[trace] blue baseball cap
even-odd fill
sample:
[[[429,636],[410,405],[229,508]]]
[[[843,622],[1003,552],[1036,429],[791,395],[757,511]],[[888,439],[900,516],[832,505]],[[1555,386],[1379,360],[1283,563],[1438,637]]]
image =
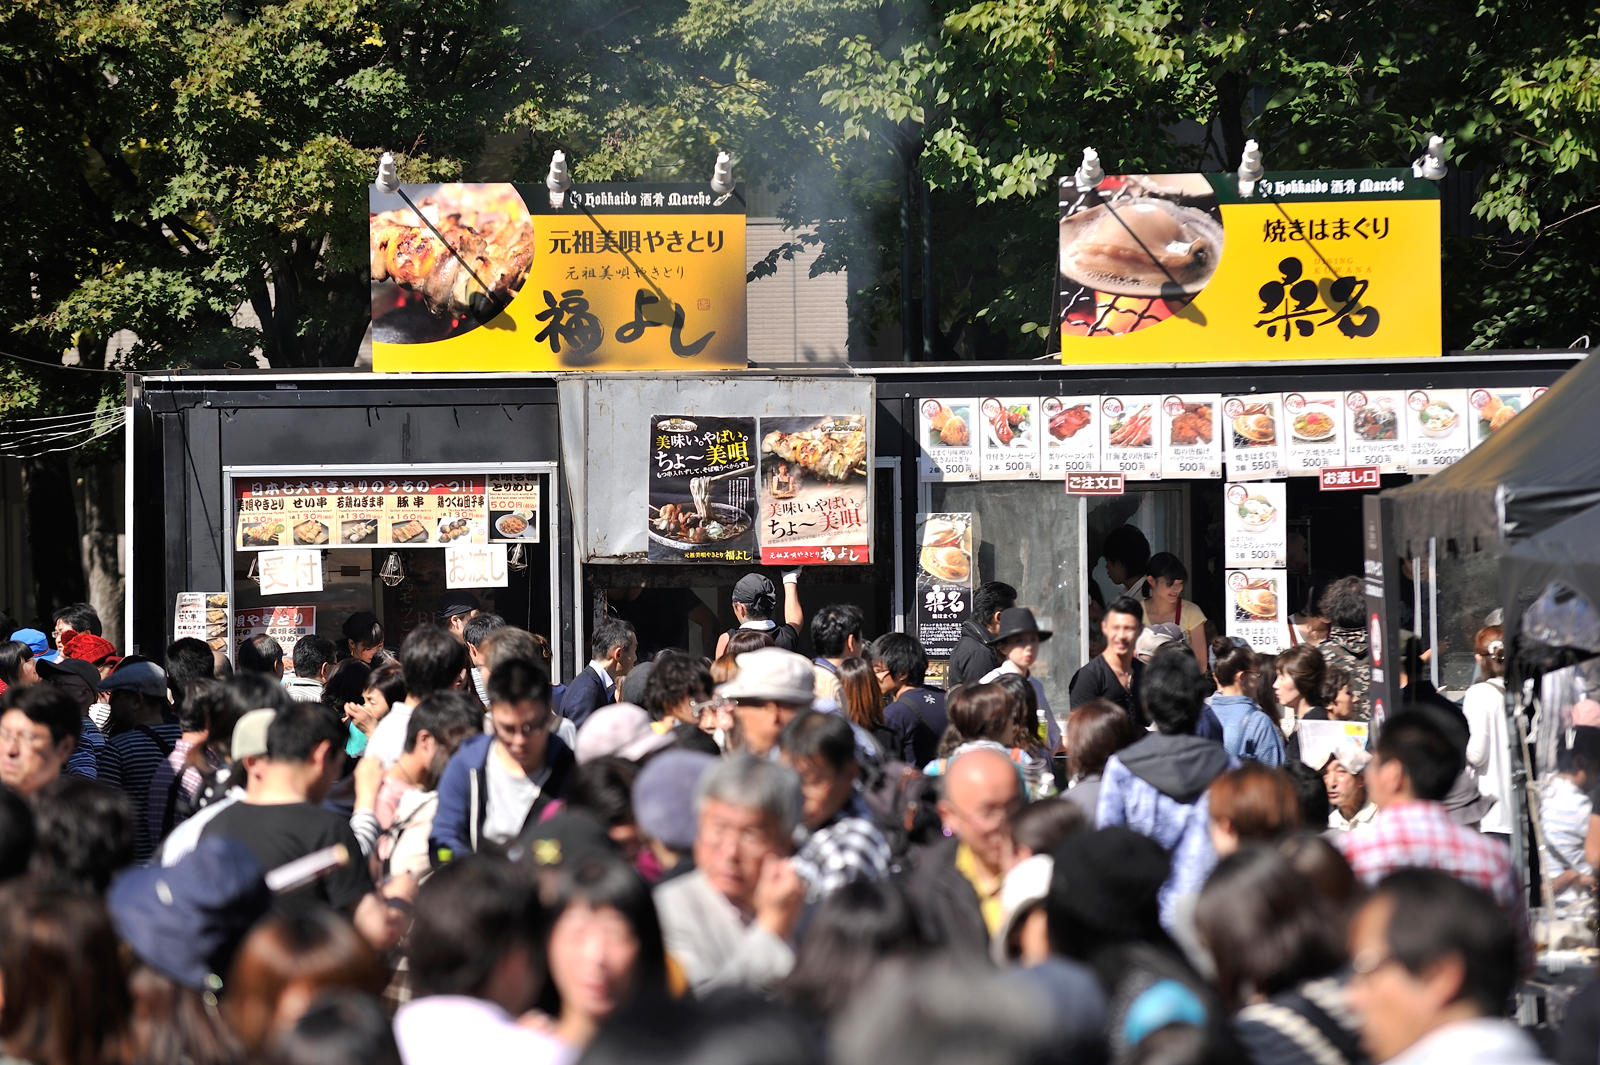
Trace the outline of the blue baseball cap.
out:
[[[137,867],[122,874],[111,886],[105,900],[119,936],[145,964],[183,986],[213,993],[219,990],[237,948],[254,922],[267,912],[272,898],[259,863],[244,843],[221,837],[204,837],[195,850],[171,867]]]
[[[28,644],[35,658],[42,658],[48,656],[50,652],[49,642],[45,633],[37,629],[27,628],[14,631],[10,636],[11,640]]]

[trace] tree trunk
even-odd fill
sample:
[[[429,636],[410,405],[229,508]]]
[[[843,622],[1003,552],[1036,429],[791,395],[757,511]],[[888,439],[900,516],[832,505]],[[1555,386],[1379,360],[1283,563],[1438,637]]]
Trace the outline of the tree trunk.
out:
[[[1236,72],[1227,72],[1220,75],[1217,82],[1218,104],[1218,118],[1223,139],[1224,169],[1231,169],[1238,166],[1243,152],[1245,140],[1243,106],[1248,85],[1243,75]]]
[[[85,601],[86,588],[79,546],[77,516],[67,458],[59,453],[20,460],[21,474],[27,508],[27,524],[36,616],[49,629],[48,620],[55,611],[72,603]]]
[[[122,462],[110,455],[101,455],[77,468],[83,487],[83,508],[82,551],[83,569],[87,576],[87,599],[101,618],[103,638],[123,648],[123,607],[125,590],[119,560],[118,539],[122,529]]]

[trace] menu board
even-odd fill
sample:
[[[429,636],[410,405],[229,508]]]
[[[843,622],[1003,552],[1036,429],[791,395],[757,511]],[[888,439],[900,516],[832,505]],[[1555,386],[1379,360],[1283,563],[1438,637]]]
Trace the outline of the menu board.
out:
[[[316,631],[316,608],[312,606],[266,606],[234,611],[234,646],[261,634],[271,635],[282,648],[286,673],[293,673],[293,650],[299,638]]]
[[[648,560],[655,562],[753,562],[755,557],[756,420],[752,417],[715,418],[702,416],[656,415],[651,419],[648,500]],[[805,478],[797,463],[777,462],[770,474],[772,495],[779,500],[795,499]]]
[[[1282,568],[1286,566],[1287,540],[1286,515],[1286,485],[1281,482],[1248,482],[1227,484],[1224,495],[1225,568]]]
[[[1333,392],[1285,393],[1282,399],[1283,418],[1287,424],[1287,467],[1290,475],[1315,475],[1323,468],[1345,465],[1345,455],[1341,393]]]
[[[432,546],[454,542],[485,543],[488,538],[486,478],[481,474],[418,477],[278,478],[235,481],[235,545],[238,550],[257,551],[279,548],[330,546]]]
[[[173,637],[174,642],[188,637],[204,641],[215,650],[226,650],[228,646],[228,596],[226,592],[181,592],[176,597]]]
[[[1063,480],[1068,472],[1098,471],[1100,467],[1099,429],[1096,424],[1100,402],[1099,396],[1057,396],[1044,398],[1040,403],[1045,429],[1042,439],[1044,480]]]
[[[919,403],[918,434],[920,446],[919,473],[922,481],[979,481],[978,442],[973,436],[974,416],[977,412],[976,402],[970,399],[942,399],[928,398]]]
[[[1312,769],[1321,770],[1339,747],[1349,744],[1364,749],[1367,743],[1369,727],[1368,722],[1329,720],[1302,720],[1297,723],[1296,732],[1298,736],[1301,762]]]
[[[538,542],[540,538],[540,484],[538,475],[529,473],[509,473],[488,475],[487,495],[489,534],[489,542]]]
[[[866,423],[863,415],[816,415],[759,419],[760,442],[757,530],[761,564],[870,563],[870,515]]]
[[[1286,571],[1265,569],[1231,569],[1226,572],[1225,584],[1227,592],[1225,635],[1242,639],[1258,652],[1275,654],[1290,645],[1286,580]]]
[[[917,541],[919,549],[915,581],[915,604],[916,634],[930,659],[947,659],[960,638],[962,626],[972,617],[973,553],[972,517],[971,513],[933,513],[917,515]]]
[[[1038,480],[1041,476],[1041,445],[1039,427],[1039,401],[1035,398],[1014,398],[988,397],[979,403],[980,437],[980,467],[982,480]]]
[[[1407,442],[1404,393],[1396,391],[1349,391],[1344,396],[1345,418],[1346,466],[1378,466],[1381,473],[1405,473],[1408,469],[1410,454]]]
[[[1409,473],[1430,472],[1445,469],[1466,454],[1473,447],[1474,437],[1469,423],[1473,413],[1465,390],[1418,390],[1407,392],[1406,405],[1410,446]]]
[[[1531,390],[1524,388],[1495,388],[1491,389],[1473,389],[1468,396],[1468,404],[1473,412],[1471,432],[1476,443],[1481,443],[1503,428],[1525,408],[1532,400]]]
[[[1159,480],[1161,474],[1160,451],[1156,444],[1156,422],[1159,416],[1159,395],[1128,395],[1124,396],[1105,396],[1100,400],[1102,466],[1104,470],[1121,472],[1126,480]]]
[[[1167,395],[1162,399],[1160,440],[1162,450],[1161,469],[1163,477],[1190,478],[1217,478],[1221,476],[1221,443],[1217,430],[1221,397],[1216,395]]]
[[[1228,476],[1230,480],[1246,480],[1280,478],[1288,475],[1284,441],[1284,428],[1281,416],[1281,395],[1271,394],[1228,397],[1222,401],[1222,409]]]

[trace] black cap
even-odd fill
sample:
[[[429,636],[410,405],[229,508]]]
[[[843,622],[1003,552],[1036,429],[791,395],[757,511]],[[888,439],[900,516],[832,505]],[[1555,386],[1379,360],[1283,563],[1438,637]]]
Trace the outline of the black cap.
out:
[[[1053,633],[1040,630],[1031,609],[1020,607],[1013,607],[1001,611],[999,619],[999,631],[988,640],[991,645],[996,644],[1010,637],[1027,634],[1036,634],[1042,642],[1049,639]]]
[[[537,869],[562,868],[590,856],[614,856],[619,853],[603,822],[586,810],[567,809],[544,822],[526,826],[507,852],[512,860],[530,864]]]
[[[470,613],[481,609],[481,604],[477,597],[469,591],[463,590],[447,591],[440,599],[436,617],[442,620],[455,616]]]
[[[1170,871],[1170,861],[1164,849],[1155,841],[1120,825],[1096,831],[1073,833],[1056,848],[1048,905],[1051,910],[1059,909],[1115,939],[1141,939],[1160,933],[1158,894]]]
[[[81,659],[68,658],[58,662],[51,662],[47,660],[39,660],[35,665],[41,678],[57,675],[73,675],[84,681],[92,691],[99,691],[101,683],[99,669],[89,662]]]

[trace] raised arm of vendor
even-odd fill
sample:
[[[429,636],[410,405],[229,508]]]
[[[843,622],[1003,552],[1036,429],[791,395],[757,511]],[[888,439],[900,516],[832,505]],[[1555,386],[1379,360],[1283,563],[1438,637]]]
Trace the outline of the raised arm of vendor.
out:
[[[797,568],[783,573],[782,580],[784,587],[784,621],[795,628],[797,632],[802,631],[805,618],[799,597],[797,585],[801,571]]]

